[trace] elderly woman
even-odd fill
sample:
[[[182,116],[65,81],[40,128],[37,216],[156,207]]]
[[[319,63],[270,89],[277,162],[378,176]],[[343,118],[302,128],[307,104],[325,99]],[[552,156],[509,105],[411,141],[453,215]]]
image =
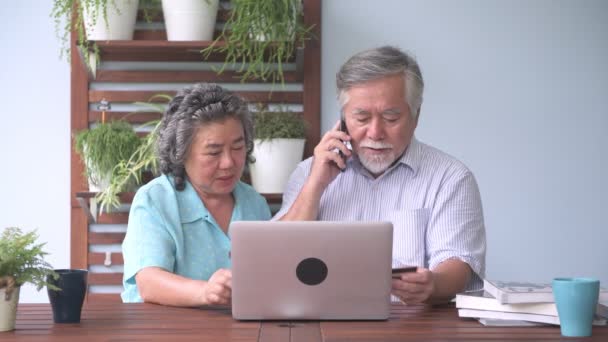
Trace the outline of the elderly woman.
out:
[[[162,119],[157,146],[162,174],[138,190],[131,206],[127,233],[122,247],[124,257],[123,302],[148,302],[176,306],[193,306],[229,303],[231,298],[230,245],[228,230],[230,222],[241,220],[266,220],[270,218],[270,211],[265,200],[249,186],[240,181],[246,160],[250,159],[253,146],[253,123],[246,104],[239,97],[217,85],[200,83],[180,90],[170,103]]]

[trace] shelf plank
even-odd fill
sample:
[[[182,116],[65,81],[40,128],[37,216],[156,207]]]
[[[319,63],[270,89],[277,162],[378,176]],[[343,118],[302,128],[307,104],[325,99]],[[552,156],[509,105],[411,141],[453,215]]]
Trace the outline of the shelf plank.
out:
[[[105,232],[89,232],[89,244],[101,245],[116,244],[120,244],[124,241],[125,233]]]
[[[122,285],[123,273],[100,273],[88,272],[88,285]]]
[[[104,82],[125,83],[139,83],[148,82],[167,83],[186,82],[190,83],[207,81],[216,83],[220,82],[235,83],[240,83],[242,73],[230,70],[226,70],[220,74],[212,70],[136,70],[132,71],[116,70],[98,70],[94,81]],[[284,73],[285,83],[293,83],[297,82],[295,71],[287,71]],[[261,83],[272,83],[271,80],[252,79],[250,82]]]
[[[124,192],[126,193],[121,193],[119,196],[121,203],[131,203],[133,199],[135,193],[133,192]],[[97,192],[76,192],[74,197],[79,197],[83,198],[88,199],[94,198],[97,194]]]
[[[128,217],[129,213],[127,212],[120,212],[118,213],[107,213],[99,214],[97,219],[97,223],[100,224],[127,224],[128,222]]]
[[[174,61],[178,62],[191,61],[224,62],[226,54],[217,52],[211,53],[208,58],[204,58],[200,51],[212,45],[214,41],[169,41],[162,39],[155,40],[139,39],[133,40],[125,40],[97,41],[96,44],[99,49],[101,60],[106,61]],[[294,63],[296,59],[295,54],[287,59],[287,63]],[[225,46],[225,42],[220,41],[215,44],[217,48]]]
[[[165,101],[164,99],[153,99],[153,96],[160,94],[166,94],[173,97],[177,91],[173,90],[141,91],[127,91],[105,90],[89,90],[89,102],[98,102],[104,99],[110,102],[121,102],[125,103],[140,102],[150,102],[161,103]],[[235,93],[250,102],[283,103],[294,104],[298,104],[302,103],[303,96],[301,91],[290,92],[280,91],[237,91]]]
[[[120,296],[120,293],[87,293],[87,302],[92,303],[122,303],[122,300]]]
[[[105,111],[105,118],[107,121],[112,120],[122,120],[128,122],[132,124],[140,124],[147,123],[154,120],[159,120],[161,117],[161,113],[155,112],[126,112],[118,111],[114,112],[110,111]],[[89,111],[89,124],[101,122],[102,118],[102,111]]]

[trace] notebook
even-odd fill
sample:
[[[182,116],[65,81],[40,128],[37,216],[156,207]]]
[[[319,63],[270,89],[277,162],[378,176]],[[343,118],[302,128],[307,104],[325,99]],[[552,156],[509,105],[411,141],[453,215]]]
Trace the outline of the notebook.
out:
[[[242,221],[230,223],[229,232],[232,242],[232,314],[235,319],[244,320],[383,320],[388,318],[390,307],[392,246],[393,228],[391,222],[340,222],[318,221],[277,222],[271,221]]]

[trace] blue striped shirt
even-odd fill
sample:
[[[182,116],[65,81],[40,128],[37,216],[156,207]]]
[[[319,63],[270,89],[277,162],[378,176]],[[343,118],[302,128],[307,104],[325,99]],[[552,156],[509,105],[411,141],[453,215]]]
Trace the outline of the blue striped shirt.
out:
[[[433,269],[446,259],[458,259],[468,264],[475,273],[466,289],[481,288],[485,269],[486,240],[481,199],[475,178],[465,165],[445,153],[412,138],[410,145],[400,159],[376,179],[363,167],[356,156],[348,159],[346,170],[338,175],[322,194],[317,220],[327,221],[389,221],[393,223],[393,267],[401,265],[412,265]],[[275,219],[284,215],[296,199],[308,176],[312,163],[312,158],[308,158],[299,164],[291,176],[283,196],[283,204]]]

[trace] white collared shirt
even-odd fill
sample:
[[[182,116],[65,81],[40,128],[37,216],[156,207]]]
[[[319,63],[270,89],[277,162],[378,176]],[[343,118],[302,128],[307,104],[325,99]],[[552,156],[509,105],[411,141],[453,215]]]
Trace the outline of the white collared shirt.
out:
[[[475,274],[466,289],[481,289],[485,270],[486,241],[481,198],[475,178],[465,165],[448,155],[413,138],[402,158],[377,178],[373,178],[356,157],[349,158],[346,170],[338,175],[323,193],[317,219],[325,221],[389,221],[393,223],[393,267],[407,265],[423,267],[433,270],[440,263],[448,259],[459,259],[468,264]],[[312,161],[312,157],[301,162],[291,176],[283,196],[283,205],[273,219],[281,218],[293,204],[309,174]]]

